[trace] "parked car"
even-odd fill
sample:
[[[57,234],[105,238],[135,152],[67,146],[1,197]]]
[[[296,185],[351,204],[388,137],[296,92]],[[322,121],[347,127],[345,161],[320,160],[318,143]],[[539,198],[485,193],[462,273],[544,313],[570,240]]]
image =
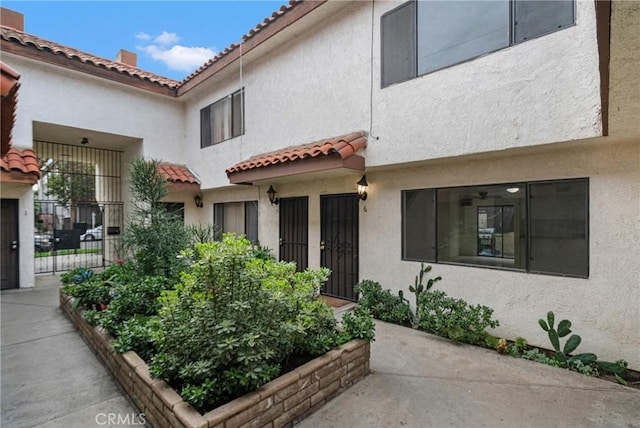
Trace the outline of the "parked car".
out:
[[[101,225],[95,228],[91,229],[88,229],[85,234],[81,235],[80,236],[80,240],[84,241],[88,241],[101,240],[102,236],[103,226]]]
[[[52,248],[52,239],[51,235],[44,234],[38,233],[40,232],[35,232],[34,236],[35,252],[49,252]]]

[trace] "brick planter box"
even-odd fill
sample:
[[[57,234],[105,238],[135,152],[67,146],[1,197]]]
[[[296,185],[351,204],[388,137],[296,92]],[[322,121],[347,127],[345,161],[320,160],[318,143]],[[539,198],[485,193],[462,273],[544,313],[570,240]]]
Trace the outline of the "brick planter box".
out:
[[[144,361],[135,352],[117,353],[111,345],[112,337],[106,330],[88,325],[81,316],[82,311],[71,312],[72,299],[60,290],[60,305],[63,311],[71,320],[84,340],[109,370],[131,400],[145,415],[146,422],[155,427],[189,428],[284,427],[299,421],[339,394],[346,388],[369,373],[370,344],[362,340],[355,340],[325,354],[270,382],[257,390],[202,415],[185,402],[166,382],[152,378]]]

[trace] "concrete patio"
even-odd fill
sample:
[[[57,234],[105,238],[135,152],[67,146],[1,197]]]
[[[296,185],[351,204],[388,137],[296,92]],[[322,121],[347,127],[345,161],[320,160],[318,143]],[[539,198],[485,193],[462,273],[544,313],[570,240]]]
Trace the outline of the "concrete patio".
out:
[[[377,339],[372,346],[370,375],[299,424],[303,428],[350,427],[500,427],[640,427],[640,391],[561,369],[500,355],[491,351],[457,343],[411,329],[377,322]],[[38,278],[38,286],[33,290],[2,291],[2,417],[2,427],[53,427],[130,426],[135,424],[107,424],[109,414],[132,420],[139,412],[130,403],[108,373],[78,335],[58,307],[59,276],[47,275]]]

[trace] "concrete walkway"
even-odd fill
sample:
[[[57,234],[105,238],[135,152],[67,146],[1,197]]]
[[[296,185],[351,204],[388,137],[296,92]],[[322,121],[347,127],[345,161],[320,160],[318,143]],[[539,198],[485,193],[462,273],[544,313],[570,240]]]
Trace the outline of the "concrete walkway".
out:
[[[376,339],[371,348],[371,374],[302,422],[300,428],[398,427],[640,427],[640,391],[566,370],[498,354],[492,351],[455,342],[414,330],[377,321]]]
[[[298,425],[303,428],[398,427],[640,427],[640,391],[564,370],[500,355],[491,351],[457,343],[410,329],[377,322],[377,340],[372,345],[371,374]],[[35,290],[3,291],[1,295],[2,427],[59,427],[63,428],[105,426],[109,415],[120,415],[121,419],[139,413],[128,401],[108,373],[78,335],[58,307],[59,278],[53,275],[40,278]]]
[[[110,414],[126,416],[138,412],[125,397],[116,383],[76,332],[72,324],[63,314],[58,306],[59,277],[52,275],[38,277],[36,289],[2,291],[1,299],[1,427],[6,428],[32,427],[63,428],[105,426]]]

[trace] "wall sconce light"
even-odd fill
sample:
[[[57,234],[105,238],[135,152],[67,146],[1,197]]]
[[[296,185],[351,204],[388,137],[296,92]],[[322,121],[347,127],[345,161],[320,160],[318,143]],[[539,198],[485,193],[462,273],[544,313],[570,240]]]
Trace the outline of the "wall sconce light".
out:
[[[277,192],[276,191],[271,184],[267,192],[267,193],[269,200],[272,205],[278,205],[279,201],[279,198],[276,197]]]
[[[200,194],[196,194],[194,198],[195,204],[197,208],[202,208],[203,206],[202,196]]]
[[[363,201],[367,199],[367,193],[366,188],[367,190],[368,184],[366,179],[366,175],[363,175],[361,179],[357,182],[357,190],[358,198]]]
[[[83,137],[81,141],[82,146],[83,145],[85,145],[89,144],[89,139],[87,137]]]

